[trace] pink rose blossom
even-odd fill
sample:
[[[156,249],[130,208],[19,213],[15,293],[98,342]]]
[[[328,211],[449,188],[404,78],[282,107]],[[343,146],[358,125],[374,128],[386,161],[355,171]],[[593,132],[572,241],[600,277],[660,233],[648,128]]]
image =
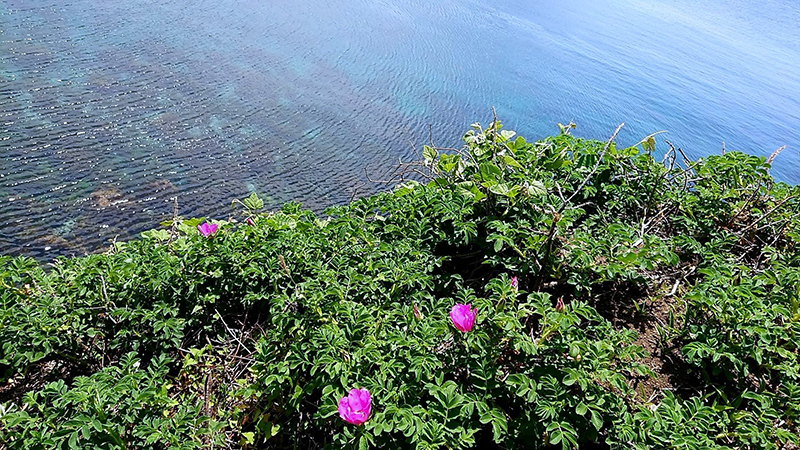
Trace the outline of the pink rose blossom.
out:
[[[561,312],[564,310],[565,306],[563,302],[562,298],[558,298],[555,308],[556,311]]]
[[[452,308],[449,314],[454,325],[459,331],[466,332],[470,331],[473,328],[477,312],[477,309],[471,309],[471,304],[455,304]]]
[[[357,426],[362,424],[368,420],[371,410],[371,398],[368,389],[350,389],[349,395],[340,399],[338,405],[338,410],[339,414],[344,421]]]
[[[413,313],[416,320],[418,321],[422,319],[422,316],[415,302],[413,305]]]
[[[218,228],[218,224],[207,223],[207,222],[197,226],[197,228],[202,235],[207,238],[212,235],[216,232]]]
[[[516,276],[513,276],[510,281],[510,284],[513,291],[516,292],[518,291],[518,280]]]

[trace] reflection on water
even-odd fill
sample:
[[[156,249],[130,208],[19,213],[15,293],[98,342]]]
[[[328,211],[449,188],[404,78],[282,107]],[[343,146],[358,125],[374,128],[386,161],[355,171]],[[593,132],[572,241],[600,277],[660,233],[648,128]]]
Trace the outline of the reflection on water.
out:
[[[667,129],[668,138],[695,156],[717,152],[723,139],[729,148],[766,155],[780,145],[800,146],[800,54],[797,7],[746,0],[727,0],[724,9],[701,0],[611,0],[590,2],[437,0],[431,1],[332,0],[328,2],[237,0],[203,0],[189,4],[175,0],[111,2],[99,0],[0,0],[0,252],[47,257],[96,251],[113,239],[126,239],[172,215],[172,197],[178,196],[181,215],[228,217],[230,201],[256,191],[267,197],[270,207],[294,199],[314,209],[346,201],[355,189],[363,195],[380,188],[366,182],[363,169],[379,174],[412,153],[408,142],[425,142],[429,123],[441,145],[453,145],[471,121],[487,121],[492,105],[508,127],[534,138],[554,132],[554,123],[575,119],[580,135],[603,139],[620,121],[628,123],[619,139],[629,144],[654,131]],[[799,182],[797,151],[781,155],[774,173],[782,180]],[[765,35],[765,29],[781,35],[773,39]]]

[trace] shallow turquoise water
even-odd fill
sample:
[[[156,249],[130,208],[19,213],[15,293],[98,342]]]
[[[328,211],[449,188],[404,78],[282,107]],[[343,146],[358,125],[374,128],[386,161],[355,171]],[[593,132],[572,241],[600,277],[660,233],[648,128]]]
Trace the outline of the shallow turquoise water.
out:
[[[719,152],[724,140],[727,149],[767,155],[783,144],[789,146],[772,168],[776,178],[798,184],[800,175],[800,6],[792,2],[741,0],[472,1],[466,0],[326,1],[200,0],[191,3],[174,0],[0,0],[0,252],[44,257],[98,250],[114,238],[124,239],[172,215],[172,197],[177,195],[181,215],[228,218],[230,201],[254,190],[269,196],[271,206],[294,199],[316,209],[382,188],[366,181],[364,169],[377,178],[398,160],[412,156],[411,143],[426,143],[430,124],[436,144],[451,147],[472,121],[489,122],[493,105],[506,126],[534,139],[556,132],[556,122],[576,121],[578,136],[605,139],[621,121],[626,123],[618,139],[628,145],[657,130],[693,157]]]

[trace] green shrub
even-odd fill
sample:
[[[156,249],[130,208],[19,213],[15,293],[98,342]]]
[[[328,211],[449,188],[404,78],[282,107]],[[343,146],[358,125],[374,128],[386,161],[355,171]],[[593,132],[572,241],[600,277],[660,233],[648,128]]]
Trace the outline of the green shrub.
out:
[[[679,150],[669,148],[663,163],[653,159],[653,136],[630,148],[572,137],[566,125],[559,135],[532,144],[494,122],[485,129],[476,124],[464,135],[465,148],[453,151],[424,146],[420,161],[402,166],[392,190],[329,209],[322,218],[292,202],[276,212],[262,212],[263,204],[255,194],[238,203],[248,221],[214,222],[202,235],[196,228],[204,220],[177,218],[103,254],[60,260],[45,272],[31,259],[0,257],[0,377],[0,441],[10,448],[163,448],[172,447],[317,448],[569,448],[598,443],[613,448],[777,448],[797,443],[800,384],[798,380],[800,188],[772,181],[765,159],[734,152],[677,165]],[[370,391],[371,413],[364,425],[350,425],[337,414],[338,401],[356,387]],[[448,314],[456,303],[478,309],[475,324],[469,331],[458,331]]]

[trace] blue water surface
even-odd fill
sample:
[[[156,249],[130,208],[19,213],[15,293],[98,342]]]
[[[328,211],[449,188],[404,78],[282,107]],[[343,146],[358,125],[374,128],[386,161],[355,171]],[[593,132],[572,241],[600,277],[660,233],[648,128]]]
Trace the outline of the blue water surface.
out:
[[[800,7],[796,2],[769,0],[493,0],[327,0],[194,0],[0,0],[0,253],[32,255],[41,258],[98,251],[115,239],[125,239],[170,217],[176,195],[179,215],[224,218],[234,214],[230,202],[256,190],[273,207],[292,199],[318,210],[383,188],[368,181],[364,171],[377,178],[432,137],[437,145],[454,146],[472,121],[489,122],[493,105],[506,127],[534,140],[557,132],[556,122],[576,121],[578,136],[605,140],[622,121],[626,124],[617,139],[628,146],[661,129],[659,152],[666,150],[665,138],[693,157],[719,153],[723,147],[765,156],[786,144],[771,172],[781,181],[800,183]]]

